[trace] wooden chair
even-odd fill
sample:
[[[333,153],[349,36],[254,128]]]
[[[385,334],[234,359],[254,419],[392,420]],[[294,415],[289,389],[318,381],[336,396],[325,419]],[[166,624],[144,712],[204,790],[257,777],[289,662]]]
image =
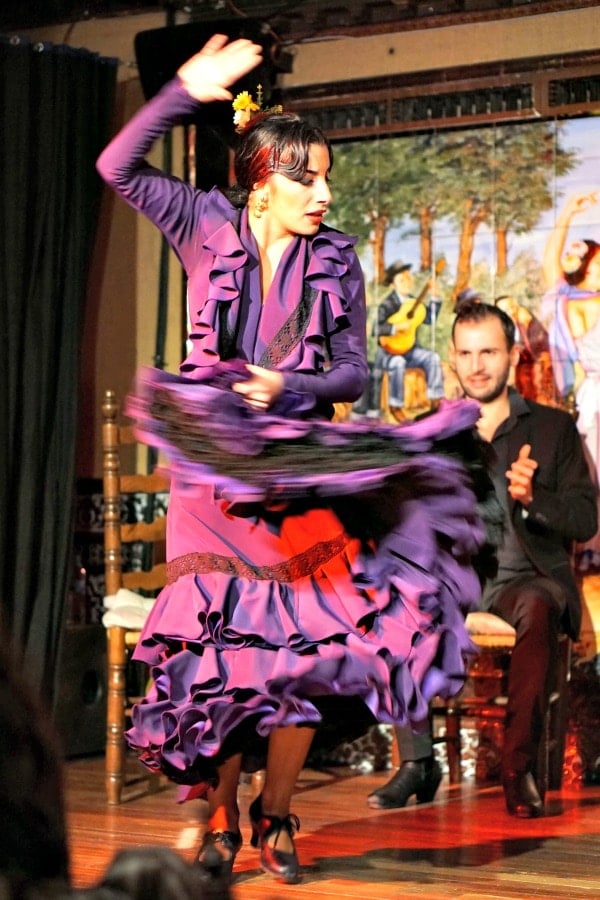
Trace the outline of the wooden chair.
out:
[[[424,372],[417,368],[408,368],[405,372],[404,382],[405,392],[405,404],[404,408],[407,418],[412,418],[427,411],[431,405],[427,397],[427,382]],[[394,424],[398,422],[390,412],[389,401],[389,375],[385,370],[382,375],[380,398],[380,417],[382,421]]]
[[[126,748],[123,736],[131,706],[135,698],[129,695],[135,687],[129,657],[139,638],[140,631],[156,594],[166,581],[165,544],[166,527],[165,512],[169,487],[168,479],[159,473],[139,474],[136,456],[138,446],[132,427],[118,422],[119,412],[114,390],[105,390],[102,403],[102,442],[103,464],[105,601],[104,625],[106,630],[108,665],[107,714],[105,771],[107,800],[110,805],[120,804],[126,781]],[[158,776],[149,776],[149,786],[156,789]]]
[[[443,718],[444,734],[435,740],[446,743],[450,784],[460,782],[462,748],[461,727],[464,719],[473,719],[479,739],[478,761],[476,776],[481,780],[494,775],[494,759],[499,767],[500,746],[484,747],[483,736],[489,731],[493,744],[503,726],[506,708],[507,673],[515,638],[515,630],[500,618],[490,613],[477,612],[468,615],[467,624],[472,640],[479,647],[479,655],[471,662],[465,687],[460,694],[448,701],[435,700],[432,705],[432,716]],[[570,669],[571,643],[566,634],[559,639],[559,653],[546,721],[546,735],[541,747],[538,763],[538,780],[543,791],[561,789],[565,747]]]

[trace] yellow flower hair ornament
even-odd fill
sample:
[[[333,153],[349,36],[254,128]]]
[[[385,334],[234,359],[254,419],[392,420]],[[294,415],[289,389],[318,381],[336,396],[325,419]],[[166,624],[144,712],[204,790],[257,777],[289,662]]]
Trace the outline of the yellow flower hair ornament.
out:
[[[254,100],[248,91],[243,91],[236,96],[232,104],[234,112],[233,122],[238,132],[244,129],[256,112],[260,111],[260,106]]]
[[[281,105],[277,105],[263,110],[262,106],[263,96],[262,84],[257,85],[257,100],[255,101],[251,94],[247,91],[240,92],[235,98],[232,103],[234,114],[233,120],[236,132],[241,133],[255,116],[259,113],[267,114],[271,113],[280,114],[284,111]]]

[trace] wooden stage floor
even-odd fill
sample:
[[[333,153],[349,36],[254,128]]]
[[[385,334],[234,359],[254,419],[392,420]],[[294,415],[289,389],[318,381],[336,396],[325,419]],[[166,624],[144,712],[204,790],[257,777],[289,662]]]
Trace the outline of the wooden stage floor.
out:
[[[574,787],[549,795],[550,816],[535,820],[517,820],[506,815],[500,787],[477,787],[471,780],[451,788],[444,779],[434,803],[395,811],[373,811],[366,806],[366,794],[387,779],[387,773],[362,775],[345,768],[328,772],[303,771],[292,808],[302,822],[296,841],[303,872],[302,882],[292,886],[278,884],[259,870],[257,851],[250,847],[247,807],[255,792],[251,784],[240,785],[240,803],[245,843],[236,860],[232,900],[272,900],[295,897],[299,900],[329,900],[346,897],[355,900],[395,900],[399,898],[478,900],[600,898],[600,787]],[[136,794],[118,807],[108,807],[104,801],[103,758],[70,760],[66,767],[66,790],[73,878],[78,888],[93,885],[119,849],[158,844],[170,846],[191,860],[200,841],[206,805],[200,802],[178,805],[171,785],[155,794]]]

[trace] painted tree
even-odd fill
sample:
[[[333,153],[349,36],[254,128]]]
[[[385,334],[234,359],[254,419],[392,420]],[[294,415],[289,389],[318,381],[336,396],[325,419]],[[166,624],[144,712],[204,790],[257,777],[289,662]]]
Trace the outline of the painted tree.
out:
[[[346,232],[357,235],[361,245],[370,247],[373,265],[374,281],[381,284],[384,280],[386,266],[385,251],[386,236],[390,228],[399,225],[412,207],[415,189],[415,165],[411,155],[411,146],[403,139],[384,139],[375,141],[355,142],[336,146],[334,151],[333,184],[333,202],[329,219],[335,226]]]
[[[472,259],[477,232],[483,224],[488,225],[495,235],[495,258],[489,263],[499,277],[507,272],[509,235],[526,233],[533,228],[543,212],[553,206],[552,186],[555,178],[568,172],[575,162],[574,154],[560,146],[560,128],[551,123],[520,123],[490,128],[441,133],[434,140],[437,150],[436,166],[429,166],[436,180],[441,201],[437,212],[455,222],[460,237],[453,299],[471,283]]]
[[[452,294],[453,299],[469,285],[472,258],[476,234],[481,225],[490,221],[493,204],[493,184],[490,175],[490,161],[493,150],[494,136],[492,129],[470,129],[465,131],[445,132],[436,136],[437,164],[436,172],[440,199],[440,214],[455,223],[459,238],[459,244],[454,287]]]
[[[447,189],[443,189],[444,172],[440,165],[438,148],[435,133],[428,133],[408,136],[402,139],[408,148],[407,157],[410,162],[411,194],[412,198],[406,213],[414,219],[418,226],[420,254],[419,267],[422,272],[431,272],[434,265],[434,225],[440,215],[445,215],[451,206],[450,193]]]
[[[560,145],[560,124],[535,122],[441,132],[433,132],[340,145],[335,148],[334,178],[337,185],[331,219],[337,227],[358,235],[363,245],[371,248],[375,283],[382,283],[386,267],[386,237],[390,228],[399,226],[408,219],[413,221],[419,236],[420,248],[419,268],[424,272],[432,269],[435,252],[434,240],[435,226],[444,220],[458,234],[459,244],[453,298],[469,285],[472,277],[472,259],[478,230],[486,224],[495,234],[495,258],[488,264],[500,276],[507,271],[509,235],[529,232],[553,202],[552,185],[555,177],[566,174],[575,165],[575,155]]]
[[[419,233],[420,249],[419,269],[430,271],[434,262],[433,231],[436,220],[443,217],[461,223],[457,210],[467,210],[467,215],[462,217],[460,270],[468,274],[475,232],[481,222],[489,220],[491,207],[489,176],[489,152],[492,140],[486,131],[449,134],[429,133],[338,146],[335,150],[334,179],[340,187],[336,194],[331,219],[336,226],[357,234],[362,241],[371,248],[375,282],[383,281],[386,266],[385,251],[386,235],[391,227],[398,226],[408,217],[414,220]],[[470,184],[468,195],[465,199],[465,186]]]
[[[496,272],[501,278],[509,269],[508,248],[510,234],[523,234],[532,231],[543,212],[551,209],[554,203],[553,180],[571,171],[576,161],[576,154],[563,148],[560,143],[560,124],[550,123],[521,123],[496,127],[493,154],[490,166],[494,188],[492,218],[496,251]]]

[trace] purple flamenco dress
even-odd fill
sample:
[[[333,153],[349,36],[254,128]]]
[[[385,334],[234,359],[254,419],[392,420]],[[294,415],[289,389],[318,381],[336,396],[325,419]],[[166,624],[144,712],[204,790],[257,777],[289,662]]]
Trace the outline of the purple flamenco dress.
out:
[[[499,515],[472,430],[480,411],[474,402],[448,402],[431,417],[400,427],[359,423],[332,423],[308,416],[304,397],[286,391],[269,415],[251,410],[229,386],[244,376],[237,363],[220,363],[193,381],[149,369],[141,371],[130,409],[142,437],[168,455],[175,489],[170,499],[168,585],[158,596],[135,655],[153,667],[153,688],[135,710],[128,740],[147,765],[190,787],[183,796],[199,796],[215,778],[215,767],[232,753],[243,749],[247,771],[261,766],[261,744],[272,729],[286,725],[317,725],[316,739],[336,743],[356,736],[374,722],[419,725],[426,717],[431,697],[453,695],[464,682],[464,655],[473,650],[464,625],[464,614],[476,607],[480,594],[480,569],[489,563],[491,529],[499,526]]]
[[[262,296],[259,253],[247,217],[218,189],[205,192],[151,167],[144,158],[151,145],[179,119],[200,110],[177,78],[164,87],[119,133],[98,159],[98,171],[131,207],[149,217],[169,242],[187,274],[190,351],[177,376],[142,370],[128,407],[142,437],[166,453],[172,477],[167,522],[168,583],[155,601],[134,656],[151,666],[152,688],[135,708],[127,740],[151,769],[162,771],[182,787],[182,798],[202,795],[217,777],[217,767],[231,755],[242,751],[247,771],[262,765],[267,735],[280,726],[315,726],[317,740],[344,741],[363,732],[371,723],[422,723],[433,695],[456,693],[464,679],[464,655],[472,649],[463,616],[479,602],[479,563],[486,560],[489,541],[484,516],[493,521],[496,512],[473,430],[479,408],[471,402],[448,404],[428,419],[400,428],[328,421],[335,402],[357,400],[367,376],[364,280],[352,238],[321,223],[316,234],[295,237],[284,251],[267,294]],[[245,361],[281,372],[285,390],[268,414],[252,410],[231,386],[247,376]]]

